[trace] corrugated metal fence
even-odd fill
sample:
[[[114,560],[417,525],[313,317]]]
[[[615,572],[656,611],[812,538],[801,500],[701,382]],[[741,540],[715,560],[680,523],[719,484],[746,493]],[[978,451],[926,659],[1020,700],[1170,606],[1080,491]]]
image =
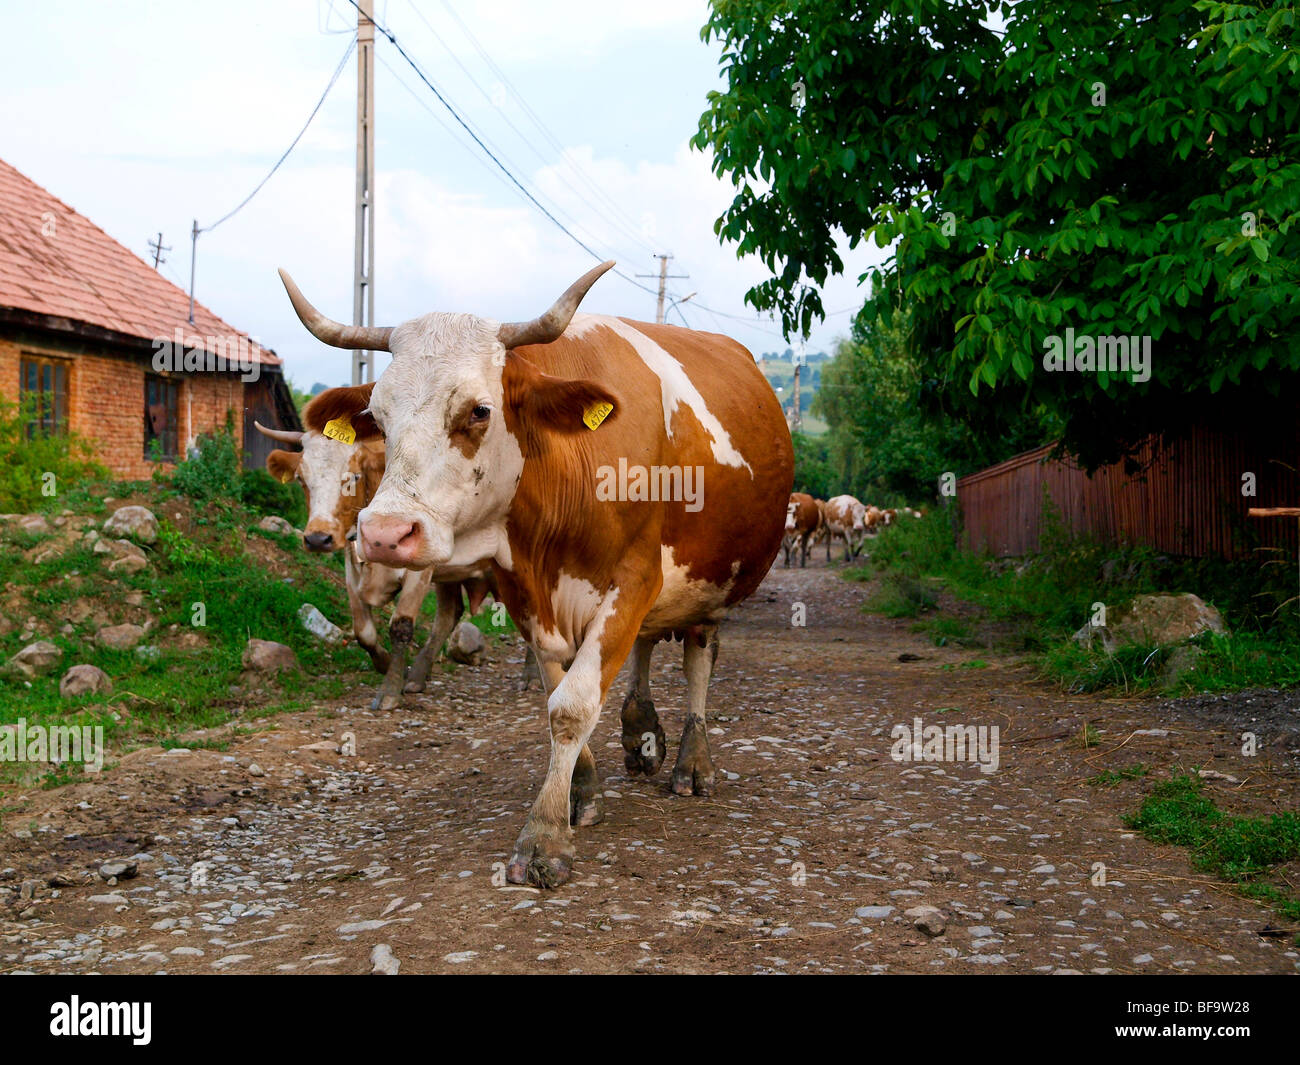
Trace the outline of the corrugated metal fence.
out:
[[[1148,545],[1164,553],[1183,556],[1260,557],[1259,547],[1276,548],[1295,556],[1298,541],[1296,519],[1246,517],[1249,507],[1300,506],[1300,478],[1294,468],[1300,460],[1294,431],[1268,440],[1198,427],[1165,445],[1149,439],[1136,456],[1141,473],[1128,474],[1121,463],[1099,469],[1090,477],[1070,461],[1049,460],[1050,446],[1030,451],[956,482],[967,547],[999,556],[1032,555],[1040,550],[1045,492],[1070,530],[1107,542]],[[1244,474],[1255,474],[1254,496],[1243,495]]]

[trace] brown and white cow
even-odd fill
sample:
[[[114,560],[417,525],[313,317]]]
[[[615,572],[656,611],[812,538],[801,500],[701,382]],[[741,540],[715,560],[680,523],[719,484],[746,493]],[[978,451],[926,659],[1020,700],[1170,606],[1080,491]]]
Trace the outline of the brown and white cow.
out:
[[[817,500],[805,493],[793,493],[788,504],[783,545],[785,567],[789,567],[792,554],[797,546],[800,553],[800,566],[805,567],[811,543],[823,522],[823,512]]]
[[[433,313],[392,328],[343,326],[322,317],[281,272],[298,315],[315,336],[337,346],[392,351],[392,362],[374,385],[336,391],[338,402],[312,412],[308,425],[346,418],[361,439],[386,435],[389,461],[383,483],[360,516],[361,547],[367,558],[399,567],[492,564],[505,604],[541,660],[547,687],[551,745],[550,767],[506,869],[509,881],[553,887],[569,878],[575,851],[571,826],[600,820],[596,765],[587,745],[609,688],[630,653],[633,681],[622,710],[624,762],[630,773],[658,771],[666,743],[647,684],[652,648],[668,636],[682,639],[689,706],[670,788],[679,795],[707,795],[715,782],[705,723],[706,696],[723,616],[758,587],[780,548],[793,473],[792,443],[779,403],[748,351],[728,337],[607,316],[574,314],[587,291],[612,262],[584,274],[540,319],[511,325],[466,314]]]
[[[825,520],[828,532],[826,547],[827,562],[831,560],[831,548],[837,538],[843,539],[845,544],[845,562],[850,561],[858,551],[867,532],[867,507],[851,495],[838,495],[827,501],[824,508]]]
[[[430,587],[433,571],[396,568],[364,560],[356,549],[354,529],[357,515],[379,487],[385,468],[385,446],[382,440],[346,443],[311,430],[305,432],[271,429],[254,422],[257,431],[281,443],[300,444],[302,452],[274,449],[267,457],[268,473],[285,483],[296,479],[302,484],[310,513],[302,541],[306,550],[324,553],[345,550],[345,581],[354,634],[384,679],[373,700],[371,709],[392,709],[399,705],[402,692],[423,692],[433,661],[464,610],[462,592],[469,597],[471,613],[476,611],[490,588],[482,571],[466,570],[461,581],[442,574],[436,584],[437,610],[430,634],[407,671],[407,662],[415,623]],[[392,601],[395,606],[389,628],[391,652],[380,646],[374,614]],[[313,405],[329,395],[328,390],[312,400]]]

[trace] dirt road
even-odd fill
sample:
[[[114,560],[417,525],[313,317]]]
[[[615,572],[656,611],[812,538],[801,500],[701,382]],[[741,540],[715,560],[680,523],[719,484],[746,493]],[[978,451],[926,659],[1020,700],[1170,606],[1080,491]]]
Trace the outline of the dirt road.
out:
[[[502,645],[487,666],[438,675],[437,686],[392,715],[367,711],[369,687],[322,711],[255,722],[225,750],[135,751],[92,782],[10,797],[0,844],[0,970],[12,972],[370,972],[372,948],[387,944],[404,973],[436,971],[903,972],[1292,972],[1300,965],[1293,935],[1265,936],[1276,915],[1190,868],[1185,851],[1153,845],[1125,830],[1119,818],[1136,807],[1150,779],[1102,789],[1087,782],[1103,770],[1143,761],[1156,777],[1177,766],[1207,766],[1236,779],[1212,782],[1220,800],[1245,798],[1259,810],[1295,805],[1295,749],[1263,735],[1258,757],[1240,756],[1241,715],[1185,720],[1165,703],[1063,697],[1008,660],[969,650],[935,646],[904,623],[860,612],[868,588],[843,581],[820,561],[805,571],[777,569],[725,629],[710,701],[710,742],[721,781],[708,800],[669,795],[665,768],[652,780],[625,777],[617,716],[624,686],[610,696],[592,744],[605,785],[605,822],[579,833],[574,879],[554,892],[506,886],[500,873],[546,765],[547,745],[540,693],[517,691],[521,645]],[[900,763],[890,758],[892,728],[921,723],[998,726],[997,770],[969,762]],[[660,645],[654,665],[657,705],[675,747],[685,694],[678,647]],[[134,857],[139,875],[109,885],[96,872],[105,860]],[[1101,740],[1087,749],[1077,739],[1086,720]],[[906,911],[934,906],[921,931]],[[807,624],[791,625],[802,602]],[[336,753],[354,737],[355,755]]]

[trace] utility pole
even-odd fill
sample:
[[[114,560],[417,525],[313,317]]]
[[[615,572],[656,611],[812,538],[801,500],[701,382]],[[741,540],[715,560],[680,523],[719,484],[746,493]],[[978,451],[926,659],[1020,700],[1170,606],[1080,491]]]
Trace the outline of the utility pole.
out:
[[[194,219],[191,233],[192,245],[190,290],[189,295],[189,313],[188,320],[190,324],[194,325],[194,297],[195,283],[197,238],[200,232],[196,219]]]
[[[162,256],[162,252],[172,250],[170,246],[166,246],[162,245],[162,235],[159,231],[157,241],[149,241],[148,246],[154,257],[154,263],[156,271],[159,267],[161,262],[167,261]]]
[[[793,412],[791,426],[793,431],[800,431],[802,426],[800,398],[800,379],[801,369],[806,358],[805,351],[805,342],[801,338],[799,352],[793,355],[794,362],[793,377]]]
[[[357,52],[358,60],[357,138],[354,256],[354,292],[353,325],[374,325],[374,186],[375,172],[374,97],[375,89],[373,0],[358,0]],[[375,380],[373,352],[357,350],[353,356],[352,385],[358,385]]]
[[[656,323],[663,324],[665,320],[665,295],[666,281],[670,278],[688,278],[690,275],[667,275],[668,261],[674,257],[670,254],[659,254],[654,257],[660,260],[660,269],[658,275],[648,274],[637,274],[638,278],[653,278],[657,276],[659,281],[656,317]]]

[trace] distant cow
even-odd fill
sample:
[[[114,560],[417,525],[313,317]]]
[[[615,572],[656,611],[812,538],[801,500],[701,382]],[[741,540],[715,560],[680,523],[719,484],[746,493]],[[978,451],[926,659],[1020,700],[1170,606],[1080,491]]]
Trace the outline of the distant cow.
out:
[[[569,878],[575,851],[571,826],[600,820],[600,781],[588,743],[610,685],[631,653],[632,688],[622,706],[624,762],[631,773],[658,771],[667,746],[647,682],[653,646],[669,636],[683,640],[687,695],[686,721],[670,786],[677,795],[708,795],[715,780],[705,719],[706,694],[717,646],[717,628],[729,609],[756,590],[780,548],[793,473],[792,441],[779,403],[748,350],[728,337],[609,316],[575,314],[580,300],[612,261],[587,272],[538,320],[508,324],[467,314],[432,313],[392,328],[345,326],[323,317],[281,273],[299,317],[315,336],[334,346],[392,351],[392,362],[374,385],[335,390],[335,399],[306,413],[310,428],[343,418],[363,440],[385,434],[389,450],[385,478],[359,519],[362,551],[372,561],[407,567],[491,564],[509,612],[536,650],[547,685],[551,740],[549,769],[506,869],[508,881],[553,887]]]
[[[371,709],[394,709],[400,702],[401,692],[424,692],[432,662],[464,610],[462,592],[469,596],[471,613],[477,610],[490,588],[481,570],[466,567],[460,580],[440,580],[436,586],[437,611],[429,637],[415,658],[407,675],[407,660],[417,618],[430,587],[433,571],[395,568],[365,561],[354,549],[356,517],[380,484],[386,466],[384,441],[346,443],[314,431],[299,432],[269,429],[254,421],[257,431],[281,443],[300,444],[302,452],[275,449],[267,458],[267,470],[281,482],[300,481],[307,498],[309,517],[302,541],[308,551],[326,553],[346,549],[345,577],[354,634],[384,679],[372,702]],[[396,599],[389,631],[391,653],[379,645],[374,614]],[[327,390],[311,402],[321,402]]]
[[[784,566],[789,567],[792,554],[798,545],[800,555],[800,566],[805,567],[810,548],[810,544],[822,525],[823,519],[823,512],[819,502],[806,493],[793,493],[788,504],[783,546],[784,554]]]
[[[843,538],[845,545],[845,562],[850,561],[857,552],[867,531],[867,507],[851,495],[839,495],[827,501],[824,510],[828,536],[826,544],[827,561],[830,562],[832,545],[837,538]]]

